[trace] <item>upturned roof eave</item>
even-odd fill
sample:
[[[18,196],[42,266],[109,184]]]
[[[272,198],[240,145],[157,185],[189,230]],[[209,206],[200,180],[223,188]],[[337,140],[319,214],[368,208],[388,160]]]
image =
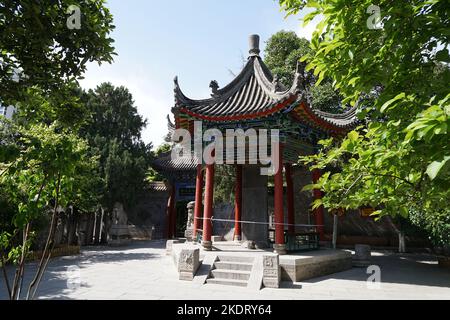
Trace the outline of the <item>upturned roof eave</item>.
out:
[[[298,81],[297,76],[292,87],[288,89],[284,88],[281,84],[275,84],[273,81],[273,77],[259,55],[254,55],[249,57],[248,61],[241,71],[229,84],[213,93],[211,98],[203,99],[191,99],[184,94],[179,84],[178,77],[175,77],[174,84],[175,105],[172,111],[175,112],[181,108],[189,109],[202,106],[205,107],[217,105],[229,99],[240,92],[243,88],[250,80],[253,75],[257,82],[258,87],[269,97],[275,102],[272,104],[276,104],[288,98],[293,94],[298,92]]]

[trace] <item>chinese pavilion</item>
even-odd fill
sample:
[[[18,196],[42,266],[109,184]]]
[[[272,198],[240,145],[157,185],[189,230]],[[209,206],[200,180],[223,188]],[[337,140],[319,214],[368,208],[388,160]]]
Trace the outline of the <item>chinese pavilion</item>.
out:
[[[274,174],[274,214],[275,234],[273,247],[276,252],[282,254],[286,253],[285,234],[295,232],[292,167],[301,155],[312,154],[317,151],[317,141],[331,136],[338,137],[343,135],[356,125],[355,108],[338,115],[320,111],[312,107],[306,85],[306,74],[299,63],[291,88],[285,88],[271,73],[261,58],[259,46],[259,35],[252,35],[249,40],[250,48],[248,60],[240,74],[225,87],[221,88],[215,80],[210,85],[212,92],[211,97],[203,100],[194,100],[187,97],[180,88],[177,77],[175,80],[175,105],[172,110],[175,117],[175,127],[193,131],[195,121],[202,121],[203,130],[210,128],[217,128],[222,131],[238,128],[246,129],[280,129],[280,135],[278,171]],[[258,165],[247,163],[236,165],[234,239],[239,240],[253,240],[261,247],[267,247],[268,243],[267,177],[260,175]],[[215,164],[196,164],[196,181],[194,223],[194,232],[202,234],[202,244],[205,250],[211,250],[212,246],[211,238],[213,233],[213,201]],[[323,208],[317,208],[314,212],[318,235],[323,236]],[[283,198],[283,170],[286,178],[287,214],[286,220]],[[320,178],[320,172],[316,170],[313,174],[313,180]],[[317,189],[314,194],[315,199],[322,195]]]

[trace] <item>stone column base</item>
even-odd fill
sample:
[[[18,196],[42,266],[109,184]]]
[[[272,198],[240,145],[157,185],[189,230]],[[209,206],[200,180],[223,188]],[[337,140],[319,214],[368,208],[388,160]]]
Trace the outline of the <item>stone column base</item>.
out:
[[[274,252],[280,255],[283,255],[287,254],[286,247],[286,245],[284,244],[274,244],[273,246]]]
[[[212,251],[212,242],[210,241],[202,241],[202,245],[205,251]]]

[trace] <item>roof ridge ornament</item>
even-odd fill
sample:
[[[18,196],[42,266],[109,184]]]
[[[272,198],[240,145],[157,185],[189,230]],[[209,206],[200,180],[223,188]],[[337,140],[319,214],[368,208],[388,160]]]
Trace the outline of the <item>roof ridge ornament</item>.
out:
[[[250,56],[259,56],[260,52],[259,43],[260,45],[260,39],[259,35],[255,34],[249,36],[249,52]]]
[[[174,92],[176,93],[177,91],[181,91],[179,83],[178,76],[175,76],[174,81],[173,79],[174,85]]]
[[[299,61],[297,63],[295,77],[294,75],[294,80],[293,87],[297,89],[296,90],[302,91],[306,90],[306,85],[308,81],[307,76],[305,76],[305,64]]]
[[[221,94],[219,94],[219,89],[220,87],[217,81],[216,80],[212,80],[210,83],[209,87],[212,89],[212,93],[211,96],[213,97],[217,97]]]
[[[274,75],[272,83],[273,85],[273,92],[276,93],[282,91],[283,89],[282,85],[278,76],[279,75]]]

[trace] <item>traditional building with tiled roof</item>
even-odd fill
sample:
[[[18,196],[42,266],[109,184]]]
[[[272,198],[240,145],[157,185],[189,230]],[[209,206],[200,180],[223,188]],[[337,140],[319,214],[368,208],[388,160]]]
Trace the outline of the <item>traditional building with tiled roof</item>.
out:
[[[177,78],[175,78],[175,106],[172,110],[176,117],[176,125],[181,128],[190,120],[194,119],[217,123],[234,122],[265,119],[282,115],[289,115],[297,121],[314,127],[331,134],[339,134],[355,125],[357,120],[355,116],[355,108],[341,114],[330,114],[313,108],[308,101],[305,85],[305,75],[299,64],[293,83],[290,88],[285,88],[271,73],[260,56],[258,46],[259,40],[258,36],[252,36],[250,41],[252,46],[248,60],[240,74],[229,84],[221,89],[216,81],[212,81],[210,85],[212,93],[210,98],[199,100],[190,99],[182,92]]]
[[[286,248],[286,232],[290,234],[295,231],[293,200],[292,165],[297,163],[299,156],[317,152],[318,141],[330,137],[341,137],[357,125],[357,119],[354,108],[340,114],[331,114],[315,109],[309,101],[309,93],[306,87],[307,75],[299,63],[292,85],[288,88],[284,87],[265,65],[260,55],[259,36],[253,34],[250,38],[250,50],[248,60],[240,73],[227,85],[221,89],[217,81],[211,81],[210,86],[212,92],[210,97],[199,100],[191,99],[182,91],[177,76],[174,90],[175,104],[172,109],[175,119],[174,128],[188,129],[194,136],[194,122],[202,121],[202,134],[208,129],[219,129],[222,133],[227,129],[278,129],[280,133],[280,167],[285,169],[286,177],[288,207],[287,224],[285,225],[283,202],[283,169],[275,173],[274,199],[275,239],[272,247],[279,253],[284,253]],[[244,164],[236,164],[235,211],[235,239],[254,240],[261,248],[268,244],[268,228],[263,221],[268,221],[267,202],[267,178],[255,177],[255,165],[249,161]],[[166,172],[178,172],[182,174],[196,170],[196,184],[194,234],[201,232],[205,249],[211,249],[212,220],[213,212],[214,164],[206,164],[206,183],[203,187],[203,164],[191,161],[179,163],[166,155],[157,160],[156,165]],[[318,234],[323,237],[323,209],[319,208],[315,212]],[[169,215],[169,228],[168,237],[174,236],[173,224],[174,218]],[[250,219],[259,222],[258,227],[247,223]],[[204,207],[202,209],[203,188],[205,186]],[[321,197],[320,192],[315,192],[315,198]],[[313,176],[318,179],[318,171]],[[246,224],[242,224],[241,220],[247,220]]]

